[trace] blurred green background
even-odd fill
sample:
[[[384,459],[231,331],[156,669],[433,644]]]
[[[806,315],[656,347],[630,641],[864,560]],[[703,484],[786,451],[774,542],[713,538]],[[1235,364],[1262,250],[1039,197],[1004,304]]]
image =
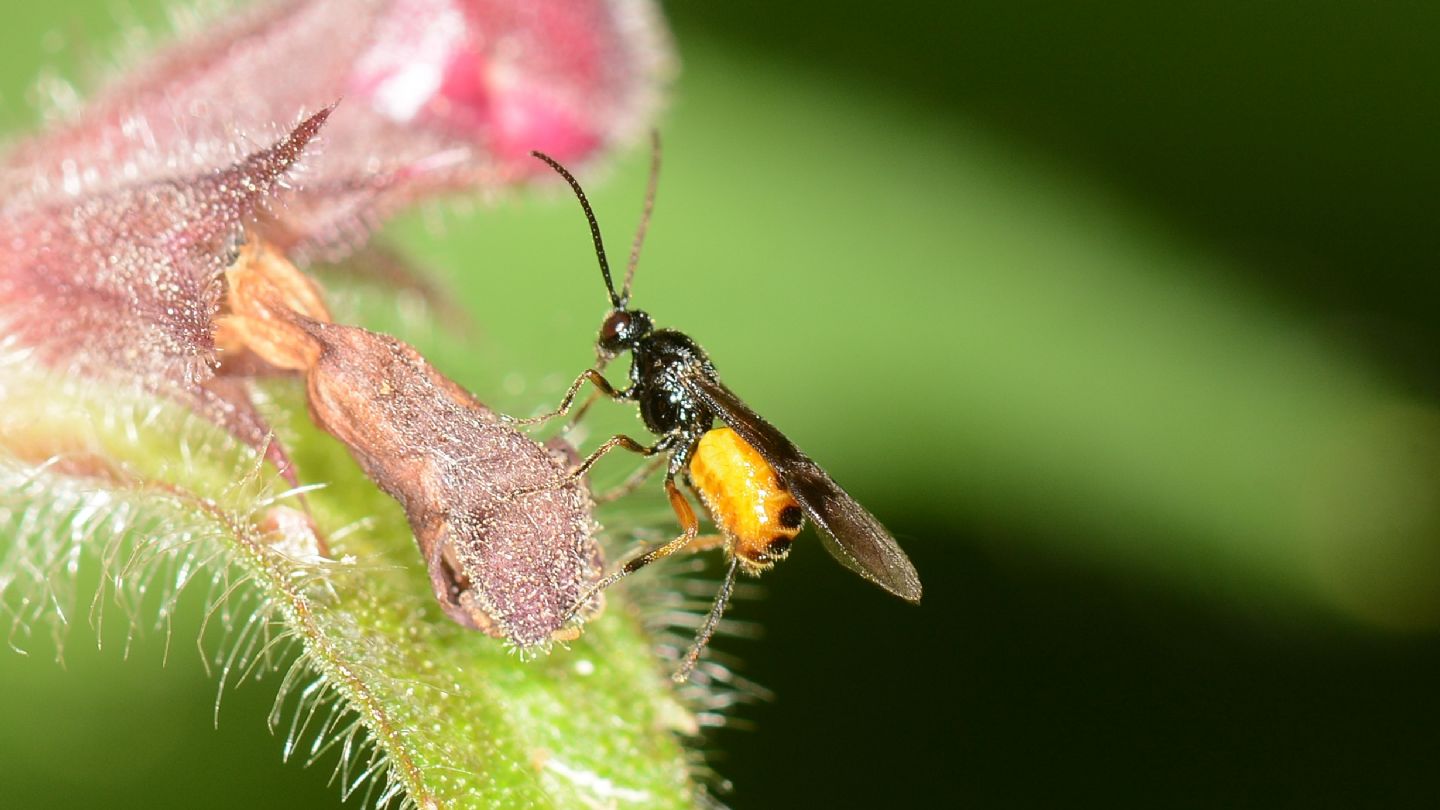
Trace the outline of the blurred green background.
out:
[[[716,643],[776,699],[738,710],[745,726],[711,736],[712,763],[735,784],[732,806],[1417,806],[1439,798],[1440,698],[1440,332],[1434,191],[1440,187],[1440,5],[1360,2],[861,3],[669,2],[683,66],[663,128],[667,157],[654,225],[637,280],[636,303],[701,340],[731,386],[791,435],[896,532],[926,582],[925,605],[915,610],[864,584],[806,543],[732,614],[762,627],[764,637]],[[164,668],[162,637],[97,652],[82,621],[71,628],[63,668],[40,640],[0,657],[0,787],[4,806],[331,806],[328,772],[279,765],[280,745],[264,728],[273,684],[227,693],[218,732],[210,724],[214,690],[181,625]],[[452,368],[476,352],[501,373],[461,381],[512,410],[539,409],[585,364],[605,304],[577,206],[556,190],[463,215],[416,216],[396,224],[389,237],[460,289],[479,326],[467,342],[406,334]],[[122,19],[110,2],[70,1],[10,8],[0,39],[0,119],[10,131],[34,122],[25,95],[40,67],[106,54]],[[639,151],[586,181],[615,254],[622,254],[641,204],[647,156]],[[599,423],[635,428],[619,408]],[[146,0],[133,15],[151,21],[160,5]]]

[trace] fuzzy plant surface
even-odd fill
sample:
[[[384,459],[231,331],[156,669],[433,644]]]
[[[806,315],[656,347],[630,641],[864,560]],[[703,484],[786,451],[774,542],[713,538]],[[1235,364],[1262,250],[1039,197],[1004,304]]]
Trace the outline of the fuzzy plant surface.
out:
[[[368,246],[373,227],[394,211],[437,194],[496,195],[539,172],[526,153],[536,147],[582,163],[635,140],[650,121],[670,61],[664,31],[649,3],[449,0],[289,0],[227,7],[187,21],[171,43],[143,55],[0,158],[0,601],[11,646],[22,650],[34,634],[115,620],[165,630],[197,589],[206,595],[201,649],[223,686],[259,673],[282,673],[271,724],[290,760],[333,763],[341,796],[364,795],[368,804],[422,807],[682,807],[704,800],[700,763],[686,742],[728,702],[723,669],[708,667],[683,691],[668,682],[677,600],[663,590],[617,589],[576,640],[516,646],[446,618],[416,546],[417,520],[409,494],[429,486],[374,464],[365,441],[376,417],[362,408],[341,428],[314,418],[325,415],[301,377],[267,365],[228,331],[227,273],[245,246],[261,241],[301,266],[323,257],[334,273],[370,281],[354,287],[349,312],[385,305],[395,284],[424,289],[404,260]],[[449,451],[443,438],[418,436],[402,452],[431,460]],[[390,401],[396,393],[378,384],[347,391],[360,402]],[[478,369],[450,368],[459,378],[481,380]]]
[[[271,722],[291,760],[334,763],[342,794],[367,791],[373,804],[395,799],[421,807],[691,806],[696,789],[683,736],[698,730],[694,706],[669,687],[667,666],[656,654],[657,604],[615,593],[606,611],[566,648],[527,662],[500,642],[448,621],[434,602],[402,511],[361,475],[340,445],[310,425],[294,385],[272,384],[269,409],[307,478],[325,483],[299,492],[250,448],[186,409],[153,398],[40,372],[12,357],[5,363],[1,474],[6,543],[0,570],[11,645],[24,647],[26,634],[60,621],[168,623],[183,591],[200,588],[208,604],[202,645],[223,685],[258,671],[284,670]],[[297,516],[302,497],[330,544],[330,556],[321,558],[285,518]],[[96,594],[76,593],[76,574],[98,567],[103,587]]]

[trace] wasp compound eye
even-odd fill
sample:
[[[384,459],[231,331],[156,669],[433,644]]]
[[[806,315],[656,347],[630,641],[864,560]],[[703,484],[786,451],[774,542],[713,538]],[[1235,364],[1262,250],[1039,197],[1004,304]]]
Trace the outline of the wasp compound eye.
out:
[[[642,311],[615,310],[608,315],[602,325],[597,343],[603,351],[614,354],[633,346],[635,342],[651,330],[651,322],[649,316]]]
[[[602,325],[597,342],[600,348],[606,352],[615,353],[622,349],[629,331],[629,314],[623,311],[615,311],[608,315]]]

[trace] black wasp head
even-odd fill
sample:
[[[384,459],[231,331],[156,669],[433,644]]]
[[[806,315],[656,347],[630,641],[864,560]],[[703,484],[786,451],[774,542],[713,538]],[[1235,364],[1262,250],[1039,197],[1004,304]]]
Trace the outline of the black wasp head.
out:
[[[642,310],[614,309],[606,317],[602,324],[597,341],[598,348],[607,356],[611,357],[632,348],[654,328],[649,315]]]

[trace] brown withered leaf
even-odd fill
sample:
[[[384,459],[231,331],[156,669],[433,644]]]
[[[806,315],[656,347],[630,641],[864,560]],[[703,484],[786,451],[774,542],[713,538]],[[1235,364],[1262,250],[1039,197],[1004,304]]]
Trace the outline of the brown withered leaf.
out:
[[[310,408],[317,423],[345,443],[370,478],[404,506],[429,569],[436,596],[453,619],[526,647],[544,643],[563,630],[566,620],[584,592],[600,578],[602,562],[590,514],[593,505],[583,480],[568,476],[574,457],[558,447],[544,447],[510,426],[435,369],[412,348],[394,339],[358,328],[303,320],[298,321],[322,349],[307,378]]]
[[[275,251],[251,241],[229,271],[228,313],[220,324],[224,344],[254,352],[276,367],[303,372],[313,421],[345,445],[371,480],[403,506],[429,570],[435,596],[451,619],[527,648],[575,635],[569,623],[578,601],[599,579],[603,564],[590,513],[593,506],[585,480],[569,475],[576,459],[566,444],[541,445],[508,424],[401,341],[357,327],[330,323],[318,287]],[[600,608],[598,596],[577,615],[580,622]]]

